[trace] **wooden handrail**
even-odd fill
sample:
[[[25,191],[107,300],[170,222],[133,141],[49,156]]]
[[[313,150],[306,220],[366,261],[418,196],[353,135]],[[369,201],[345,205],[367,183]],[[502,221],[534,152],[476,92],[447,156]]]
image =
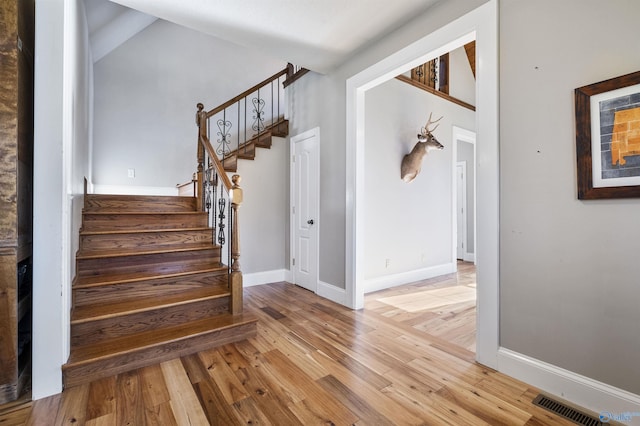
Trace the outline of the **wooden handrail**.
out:
[[[233,186],[226,172],[222,163],[219,159],[214,150],[207,136],[205,135],[200,135],[200,142],[207,151],[209,155],[209,158],[213,159],[217,172],[221,179],[227,191],[231,190]]]
[[[477,109],[472,105],[459,99],[439,91],[424,84],[420,82],[415,81],[410,78],[403,75],[400,75],[395,78],[404,82],[428,92],[436,96],[440,97],[470,110],[474,111]]]
[[[283,87],[285,88],[292,84],[307,73],[310,72],[308,71],[310,70],[303,68],[298,71],[294,73],[295,72],[291,72],[287,79],[283,82]]]
[[[219,106],[206,113],[206,117],[209,118],[242,99],[266,85],[272,81],[277,79],[283,75],[287,75],[290,69],[287,67],[249,89]]]

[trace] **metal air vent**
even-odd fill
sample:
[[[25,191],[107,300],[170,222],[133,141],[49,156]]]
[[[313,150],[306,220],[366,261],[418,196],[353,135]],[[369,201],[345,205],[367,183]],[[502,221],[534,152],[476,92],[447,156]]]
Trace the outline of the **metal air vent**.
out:
[[[543,394],[539,394],[532,402],[532,403],[541,407],[575,423],[579,425],[590,426],[600,426],[604,425],[599,419],[593,416],[579,411],[561,402],[555,400]]]

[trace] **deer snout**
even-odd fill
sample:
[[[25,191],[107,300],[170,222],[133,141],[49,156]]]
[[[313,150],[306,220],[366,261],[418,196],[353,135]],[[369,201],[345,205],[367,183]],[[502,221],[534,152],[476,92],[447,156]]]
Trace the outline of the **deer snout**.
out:
[[[440,143],[439,142],[434,140],[427,144],[427,150],[443,150],[444,148],[444,146]]]

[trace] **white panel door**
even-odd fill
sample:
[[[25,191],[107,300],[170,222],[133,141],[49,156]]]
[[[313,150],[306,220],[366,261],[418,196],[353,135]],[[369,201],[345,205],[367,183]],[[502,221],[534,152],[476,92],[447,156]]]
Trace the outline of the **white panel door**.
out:
[[[292,161],[292,213],[291,217],[292,229],[292,270],[294,283],[316,293],[318,278],[318,233],[319,225],[318,221],[319,211],[319,130],[317,128],[291,138],[293,156]]]

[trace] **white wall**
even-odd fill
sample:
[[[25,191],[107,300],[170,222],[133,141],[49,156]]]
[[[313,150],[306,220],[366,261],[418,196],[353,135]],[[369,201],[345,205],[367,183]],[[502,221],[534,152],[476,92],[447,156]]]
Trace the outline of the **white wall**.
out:
[[[574,99],[575,88],[640,70],[640,44],[638,40],[637,19],[640,14],[640,3],[634,0],[587,0],[543,1],[501,0],[500,5],[500,85],[501,199],[500,282],[501,292],[500,315],[501,345],[514,351],[636,394],[640,394],[640,370],[637,365],[640,348],[638,329],[640,322],[640,287],[638,254],[640,250],[640,199],[581,201],[577,200]]]
[[[190,179],[196,167],[196,136],[195,115],[197,102],[203,102],[208,111],[285,67],[287,63],[268,58],[261,54],[162,20],[158,20],[100,60],[95,65],[95,109],[93,163],[93,182],[98,185],[171,188]],[[135,178],[127,178],[127,171],[135,168]]]
[[[61,391],[62,379],[60,367],[68,357],[68,341],[70,285],[74,270],[73,262],[80,219],[78,205],[82,204],[83,177],[88,173],[89,129],[90,119],[86,112],[90,110],[91,59],[87,49],[88,44],[86,22],[82,2],[62,2],[51,0],[36,0],[35,110],[34,141],[34,257],[33,342],[33,398],[38,399]]]
[[[452,125],[467,128],[475,128],[474,112],[409,85],[395,78],[366,92],[365,145],[365,177],[366,181],[365,198],[365,276],[368,292],[380,289],[377,278],[390,275],[397,275],[392,284],[404,284],[402,276],[412,280],[418,279],[419,275],[406,275],[407,272],[423,270],[424,278],[429,278],[433,267],[449,266],[445,273],[453,270],[455,262],[452,258],[453,230],[455,219],[452,215],[452,174],[453,156]],[[403,156],[411,151],[417,140],[417,135],[433,111],[433,118],[443,117],[433,135],[446,147],[440,151],[432,151],[423,159],[421,172],[412,183],[404,183],[400,177],[400,166]]]
[[[470,65],[464,47],[460,47],[450,52],[449,57],[449,94],[454,97],[475,106],[476,104],[475,93],[476,95],[475,86],[476,81]]]
[[[75,254],[79,247],[79,230],[82,224],[82,210],[84,203],[84,178],[90,179],[90,151],[92,143],[92,135],[91,128],[93,105],[93,63],[91,55],[85,9],[83,1],[78,1],[71,12],[74,20],[72,39],[69,43],[73,43],[72,50],[69,54],[70,62],[68,66],[70,71],[65,73],[69,90],[66,109],[69,115],[69,121],[65,123],[69,127],[70,155],[70,165],[67,169],[67,193],[71,214],[69,266],[71,280],[75,275]],[[73,2],[69,5],[74,6]]]
[[[272,148],[268,149],[257,148],[255,160],[239,160],[237,173],[241,175],[244,200],[239,211],[240,230],[240,262],[243,274],[258,274],[288,269],[286,250],[288,243],[289,188],[288,184],[289,166],[289,141],[284,138],[273,138]]]

